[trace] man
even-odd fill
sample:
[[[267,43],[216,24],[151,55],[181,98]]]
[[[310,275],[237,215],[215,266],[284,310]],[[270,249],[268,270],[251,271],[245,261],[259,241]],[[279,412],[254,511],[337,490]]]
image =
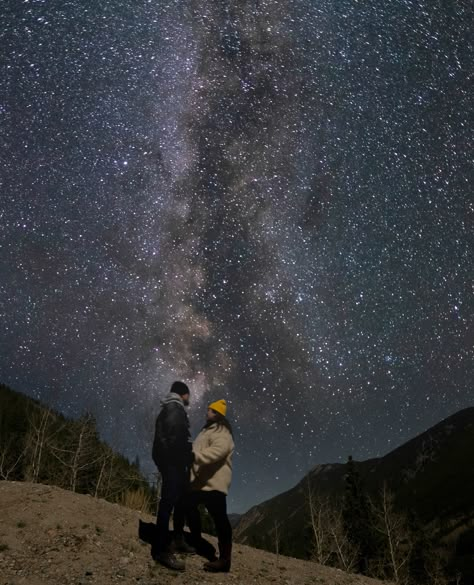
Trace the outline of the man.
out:
[[[190,392],[188,386],[182,382],[177,381],[172,384],[169,395],[162,401],[161,410],[156,421],[152,455],[154,461],[157,466],[162,478],[161,497],[157,517],[157,524],[156,537],[151,550],[152,557],[163,565],[173,570],[184,570],[184,563],[176,558],[169,548],[169,524],[171,513],[188,488],[189,482],[189,471],[193,460],[192,443],[188,418],[185,407],[189,405]]]

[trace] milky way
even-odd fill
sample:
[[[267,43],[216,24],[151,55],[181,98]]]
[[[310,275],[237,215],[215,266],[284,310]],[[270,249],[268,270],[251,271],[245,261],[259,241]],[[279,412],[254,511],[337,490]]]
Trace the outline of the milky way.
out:
[[[455,2],[348,0],[137,1],[7,0],[0,15],[1,69],[0,313],[1,319],[0,380],[74,417],[87,409],[95,414],[103,437],[131,458],[139,455],[144,471],[151,473],[150,443],[159,402],[173,380],[184,379],[192,389],[191,417],[194,434],[202,422],[207,401],[226,397],[237,444],[231,508],[239,511],[292,485],[316,463],[380,456],[455,411],[474,403],[473,317],[472,84],[472,3]]]

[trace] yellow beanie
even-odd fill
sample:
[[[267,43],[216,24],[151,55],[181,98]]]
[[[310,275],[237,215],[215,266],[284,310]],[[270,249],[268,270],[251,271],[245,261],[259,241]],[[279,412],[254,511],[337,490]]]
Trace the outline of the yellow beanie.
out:
[[[222,399],[209,404],[208,408],[209,408],[219,413],[224,416],[226,416],[227,406],[226,401]]]

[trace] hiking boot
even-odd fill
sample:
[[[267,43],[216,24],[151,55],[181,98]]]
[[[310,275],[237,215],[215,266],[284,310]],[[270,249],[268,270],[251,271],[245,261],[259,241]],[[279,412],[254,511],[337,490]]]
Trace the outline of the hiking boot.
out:
[[[224,543],[219,543],[219,559],[209,562],[204,564],[204,570],[210,572],[229,572],[231,567],[231,561],[232,543],[222,544]]]
[[[196,548],[188,544],[185,539],[183,535],[181,535],[174,538],[174,548],[176,552],[178,552],[186,554],[196,554]]]
[[[229,572],[231,567],[231,563],[230,559],[217,559],[217,560],[210,562],[205,563],[203,567],[205,571],[210,572]]]
[[[180,571],[185,571],[185,563],[175,557],[175,555],[169,552],[162,552],[157,555],[155,559],[157,562],[171,570]]]

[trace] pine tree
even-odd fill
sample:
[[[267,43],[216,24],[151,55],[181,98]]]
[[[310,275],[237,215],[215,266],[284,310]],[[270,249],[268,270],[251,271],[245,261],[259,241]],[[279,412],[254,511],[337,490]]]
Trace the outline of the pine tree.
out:
[[[357,566],[360,573],[368,574],[370,561],[377,557],[377,538],[373,529],[374,523],[372,520],[369,500],[367,495],[363,488],[359,473],[351,456],[349,456],[347,464],[347,472],[345,478],[345,489],[343,503],[343,518],[344,526],[348,539],[358,552]]]

